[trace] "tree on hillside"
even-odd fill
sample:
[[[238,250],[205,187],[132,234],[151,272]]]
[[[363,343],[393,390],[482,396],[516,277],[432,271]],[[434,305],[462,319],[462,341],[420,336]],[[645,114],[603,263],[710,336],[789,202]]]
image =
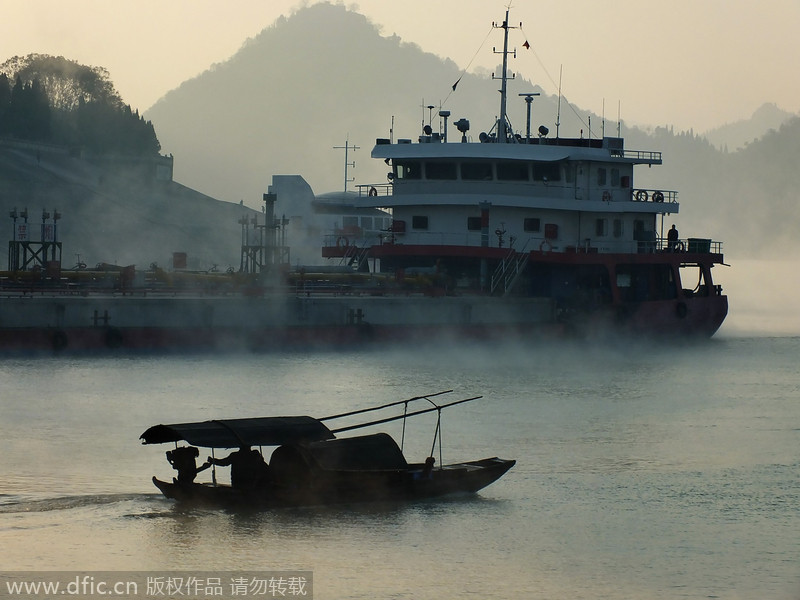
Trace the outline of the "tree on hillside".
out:
[[[6,123],[5,116],[7,113],[9,108],[11,97],[11,85],[8,77],[4,74],[0,73],[0,136],[5,133],[2,129],[3,124]]]
[[[74,112],[79,144],[95,152],[101,153],[126,152],[141,155],[158,153],[160,146],[151,122],[145,122],[137,112],[133,113],[128,105],[118,108],[99,102],[85,102],[81,101]]]
[[[20,138],[38,141],[49,140],[51,135],[51,112],[47,94],[37,80],[30,83],[24,83],[18,76],[11,91],[8,105],[4,113],[3,125],[0,130],[4,132]]]
[[[140,155],[152,155],[160,152],[160,145],[151,122],[146,121],[122,101],[105,69],[85,66],[61,57],[34,54],[24,57],[15,57],[0,65],[0,135],[10,135],[18,138],[80,146],[95,152]],[[3,87],[8,88],[9,77],[15,79],[14,85],[7,94]]]
[[[117,107],[123,107],[122,100],[111,81],[108,71],[101,67],[89,67],[64,58],[38,54],[33,54],[23,57],[14,56],[0,66],[0,72],[12,78],[18,77],[24,82],[38,81],[47,93],[52,109],[70,111],[76,109],[80,101],[89,102],[95,101]]]

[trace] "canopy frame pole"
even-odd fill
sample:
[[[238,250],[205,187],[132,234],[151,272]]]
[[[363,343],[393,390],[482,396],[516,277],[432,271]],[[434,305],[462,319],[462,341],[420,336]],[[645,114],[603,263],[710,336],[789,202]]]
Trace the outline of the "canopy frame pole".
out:
[[[404,448],[404,439],[406,427],[406,419],[409,401],[405,401],[404,404],[403,421],[401,437],[401,442],[400,447],[402,452]]]
[[[437,439],[438,437],[439,445],[439,469],[442,465],[442,445],[441,424],[442,408],[448,405],[439,406],[431,400],[427,399],[435,408],[437,412],[437,420],[432,443],[431,451],[429,456],[433,457],[435,450]]]
[[[391,417],[376,420],[360,424],[352,425],[330,430],[334,434],[341,433],[347,431],[385,423],[409,417],[427,413],[470,401],[482,398],[484,396],[476,396],[452,402],[436,407],[418,410],[411,412],[406,415],[398,415]]]
[[[402,404],[408,405],[408,403],[415,401],[445,394],[452,393],[454,390],[446,390],[440,392],[413,397],[406,400],[402,400],[389,403],[379,406],[356,410],[320,418],[316,420],[322,421],[331,420],[378,410]]]

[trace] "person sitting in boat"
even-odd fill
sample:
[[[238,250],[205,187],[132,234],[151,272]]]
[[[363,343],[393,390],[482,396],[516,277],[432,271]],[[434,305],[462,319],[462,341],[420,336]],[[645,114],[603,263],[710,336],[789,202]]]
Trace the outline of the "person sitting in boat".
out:
[[[165,453],[168,461],[178,473],[176,483],[189,484],[193,483],[198,473],[210,467],[211,463],[207,462],[197,468],[196,459],[199,455],[199,449],[191,446],[179,447]]]
[[[239,489],[250,489],[263,488],[271,482],[271,473],[268,465],[259,451],[246,446],[242,446],[224,458],[218,458],[208,457],[208,463],[220,466],[231,466],[231,487]]]
[[[435,462],[435,458],[431,456],[427,457],[423,466],[422,470],[414,475],[414,479],[431,479],[433,469]]]
[[[675,224],[672,224],[672,226],[668,233],[667,240],[668,238],[668,250],[671,252],[675,252],[678,246],[679,234],[678,230],[676,228]]]

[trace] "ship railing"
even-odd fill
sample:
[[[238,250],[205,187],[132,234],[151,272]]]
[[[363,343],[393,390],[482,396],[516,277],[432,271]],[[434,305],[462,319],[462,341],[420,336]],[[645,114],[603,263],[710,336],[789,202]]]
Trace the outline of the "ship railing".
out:
[[[684,238],[676,240],[673,242],[664,237],[658,237],[651,240],[642,240],[633,242],[636,253],[658,253],[667,252],[701,254],[722,254],[722,242],[704,238]]]
[[[642,188],[631,188],[630,200],[638,202],[667,203],[677,203],[678,193],[679,192],[672,190],[650,189]]]
[[[323,235],[322,247],[338,247],[344,252],[348,252],[350,248],[370,246],[376,244],[381,243],[391,236],[389,233],[383,230],[365,230],[359,227],[357,228],[339,229],[332,233]]]
[[[626,149],[610,149],[610,154],[613,156],[635,161],[644,164],[662,164],[662,153],[658,151],[624,150]]]
[[[356,186],[359,197],[376,196],[388,196],[392,194],[392,183],[378,183],[376,184],[360,184]]]

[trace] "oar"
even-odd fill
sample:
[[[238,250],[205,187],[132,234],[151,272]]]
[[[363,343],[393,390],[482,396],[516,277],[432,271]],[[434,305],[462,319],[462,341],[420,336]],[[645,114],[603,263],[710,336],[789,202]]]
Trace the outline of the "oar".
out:
[[[355,425],[340,428],[331,430],[331,432],[335,434],[347,431],[385,423],[434,411],[440,411],[445,408],[484,397],[482,396],[475,396],[445,404],[404,414]]]
[[[397,401],[379,406],[369,408],[361,409],[335,415],[324,417],[317,420],[321,421],[330,420],[377,410],[408,403],[419,400],[433,397],[449,393],[450,393],[454,390],[447,390],[439,392],[415,397],[405,400]]]

